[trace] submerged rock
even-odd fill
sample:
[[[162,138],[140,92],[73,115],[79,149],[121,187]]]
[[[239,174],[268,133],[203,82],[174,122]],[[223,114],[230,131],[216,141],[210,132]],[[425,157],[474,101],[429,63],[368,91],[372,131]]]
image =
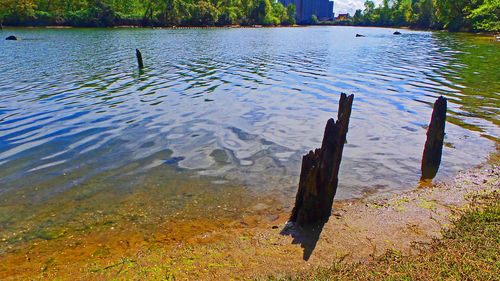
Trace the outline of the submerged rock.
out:
[[[9,36],[5,39],[8,40],[19,40],[21,39],[15,36],[11,35],[12,36]]]

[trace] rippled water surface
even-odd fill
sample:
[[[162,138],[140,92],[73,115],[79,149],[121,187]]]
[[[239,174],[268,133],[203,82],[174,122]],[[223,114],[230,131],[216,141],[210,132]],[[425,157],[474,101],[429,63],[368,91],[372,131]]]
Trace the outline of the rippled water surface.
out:
[[[163,167],[175,169],[179,177],[214,176],[213,184],[238,183],[257,194],[278,193],[293,200],[297,186],[301,156],[311,149],[319,147],[327,119],[336,116],[337,104],[341,92],[356,95],[341,171],[338,199],[355,198],[370,190],[400,191],[417,182],[420,175],[420,160],[434,100],[442,94],[450,100],[443,161],[437,177],[442,179],[480,163],[493,151],[500,135],[499,107],[500,103],[500,44],[489,38],[458,34],[404,31],[402,36],[393,36],[391,29],[335,27],[308,27],[304,28],[244,29],[9,29],[1,33],[5,37],[13,33],[24,41],[0,41],[0,193],[6,194],[32,188],[41,188],[26,200],[42,201],[94,182],[107,181],[107,189],[119,194],[123,190],[137,189],[146,184],[161,184],[161,177],[150,177],[150,171]],[[142,50],[146,68],[141,72],[136,68],[135,48]],[[354,38],[356,33],[366,34],[366,38]]]

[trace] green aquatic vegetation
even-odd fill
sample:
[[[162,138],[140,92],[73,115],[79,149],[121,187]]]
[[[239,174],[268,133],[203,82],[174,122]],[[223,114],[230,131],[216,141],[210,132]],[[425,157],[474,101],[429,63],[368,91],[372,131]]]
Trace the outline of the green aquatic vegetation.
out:
[[[42,272],[46,272],[48,268],[54,265],[56,265],[55,258],[52,257],[47,260],[42,268]]]
[[[436,202],[434,201],[426,201],[428,200],[421,199],[416,205],[422,208],[432,210],[430,211],[434,211],[436,208]]]
[[[49,230],[45,231],[42,231],[34,235],[38,238],[49,240],[56,239],[63,236],[64,234],[64,233],[59,231],[53,230]]]
[[[412,232],[416,234],[421,234],[423,232],[421,228],[417,225],[413,224],[409,225],[407,225],[407,229]]]
[[[122,260],[118,262],[104,267],[100,267],[96,265],[93,266],[88,268],[88,271],[93,273],[105,271],[118,266],[125,265],[130,265],[137,262],[136,260],[130,259],[122,259]]]
[[[383,204],[367,203],[367,206],[372,208],[379,209],[383,207],[384,206]]]
[[[101,247],[96,250],[92,255],[93,256],[105,256],[110,254],[110,250],[109,248],[104,246],[105,247]]]
[[[448,142],[444,142],[444,144],[446,147],[455,149],[456,148],[453,144],[453,143]]]
[[[407,197],[403,198],[402,198],[398,200],[392,202],[392,204],[397,205],[399,205],[410,202],[409,198],[405,198]]]
[[[396,200],[391,202],[390,205],[394,210],[398,212],[402,212],[406,210],[405,209],[403,205],[411,201],[409,199],[405,197],[406,198],[402,198],[398,200]]]

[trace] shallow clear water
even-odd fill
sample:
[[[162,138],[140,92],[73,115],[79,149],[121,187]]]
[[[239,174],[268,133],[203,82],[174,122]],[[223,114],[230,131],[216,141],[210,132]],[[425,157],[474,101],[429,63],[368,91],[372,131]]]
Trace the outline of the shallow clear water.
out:
[[[0,193],[4,194],[40,185],[44,187],[30,196],[33,201],[44,200],[89,183],[100,173],[113,170],[113,178],[106,184],[118,194],[125,189],[139,188],[150,170],[163,166],[178,169],[179,176],[208,175],[223,178],[218,182],[239,183],[255,194],[279,193],[293,201],[297,186],[301,156],[311,149],[319,147],[327,119],[336,116],[337,104],[341,92],[355,95],[352,117],[341,167],[340,186],[337,199],[355,198],[370,190],[397,192],[414,186],[420,175],[420,161],[433,102],[441,94],[450,99],[443,160],[437,178],[441,180],[484,161],[500,136],[500,73],[500,44],[490,38],[461,34],[403,31],[403,36],[392,36],[392,29],[339,27],[309,27],[305,28],[241,29],[8,29],[0,33],[6,37],[14,33],[24,41],[0,41]],[[142,51],[146,67],[143,72],[137,71],[135,53],[136,47]],[[354,38],[356,33],[365,34],[365,38]],[[148,183],[154,184],[156,179],[148,177]]]

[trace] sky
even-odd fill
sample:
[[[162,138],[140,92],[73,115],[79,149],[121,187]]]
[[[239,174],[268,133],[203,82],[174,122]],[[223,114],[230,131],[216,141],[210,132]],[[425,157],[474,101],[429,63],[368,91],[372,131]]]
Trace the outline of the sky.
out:
[[[365,0],[334,0],[334,11],[335,15],[337,15],[341,13],[349,13],[352,17],[357,9],[364,9],[364,4]],[[383,0],[372,0],[375,4],[376,7],[383,2],[381,1]]]

